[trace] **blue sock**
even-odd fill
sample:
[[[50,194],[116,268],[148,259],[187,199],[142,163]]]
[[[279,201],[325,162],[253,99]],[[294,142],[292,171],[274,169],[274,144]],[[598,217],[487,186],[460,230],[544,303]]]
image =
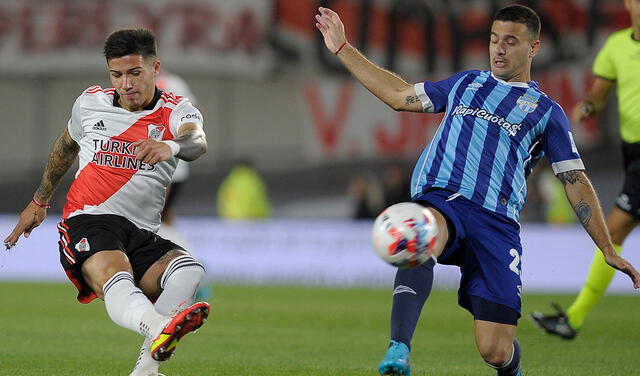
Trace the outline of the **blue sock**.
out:
[[[394,283],[393,301],[391,317],[391,339],[406,344],[410,349],[410,344],[423,306],[431,291],[433,283],[433,269],[435,262],[431,259],[424,264],[415,268],[405,269],[398,269]]]
[[[497,376],[515,376],[520,368],[520,346],[518,340],[514,338],[513,347],[513,355],[510,362],[505,365],[497,370]]]

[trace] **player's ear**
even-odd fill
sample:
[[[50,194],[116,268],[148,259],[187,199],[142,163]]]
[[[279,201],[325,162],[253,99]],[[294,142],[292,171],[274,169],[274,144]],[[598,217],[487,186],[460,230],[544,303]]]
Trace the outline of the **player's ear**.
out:
[[[155,74],[159,74],[161,65],[160,60],[156,59],[153,64],[153,66]]]
[[[531,44],[529,55],[530,58],[533,58],[538,52],[540,48],[541,43],[540,40],[537,40]]]

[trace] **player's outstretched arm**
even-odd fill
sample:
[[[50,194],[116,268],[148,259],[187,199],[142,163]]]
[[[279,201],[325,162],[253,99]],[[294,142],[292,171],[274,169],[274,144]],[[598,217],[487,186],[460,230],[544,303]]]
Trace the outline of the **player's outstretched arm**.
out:
[[[610,266],[623,272],[629,276],[632,280],[635,288],[640,288],[640,275],[636,269],[627,261],[616,253],[612,245],[611,239],[604,218],[602,210],[594,189],[583,170],[574,170],[557,174],[557,176],[563,184],[568,198],[580,222],[596,244],[604,254],[605,260]]]
[[[33,229],[41,224],[46,215],[46,210],[53,194],[63,176],[73,164],[80,150],[79,146],[71,137],[68,132],[67,127],[54,142],[54,143],[39,186],[34,195],[32,200],[22,212],[17,223],[12,232],[4,241],[7,250],[17,243],[21,234],[28,238]]]
[[[578,102],[572,110],[571,119],[574,122],[580,122],[590,118],[601,111],[605,106],[607,98],[615,83],[615,81],[608,80],[600,77],[596,77],[589,91],[584,100]]]
[[[174,155],[181,159],[188,161],[192,161],[196,159],[206,152],[208,148],[205,133],[199,126],[193,123],[184,123],[180,128],[178,136],[169,142],[165,141],[163,142],[150,139],[139,140],[133,143],[136,151],[136,158],[148,164],[155,164],[161,161],[167,160]]]
[[[316,16],[316,26],[322,34],[326,46],[332,53],[336,54],[345,67],[349,70],[360,83],[381,100],[396,111],[402,111],[423,112],[422,104],[418,99],[413,85],[408,83],[397,75],[376,65],[369,60],[347,41],[343,23],[337,13],[327,8],[320,7]]]

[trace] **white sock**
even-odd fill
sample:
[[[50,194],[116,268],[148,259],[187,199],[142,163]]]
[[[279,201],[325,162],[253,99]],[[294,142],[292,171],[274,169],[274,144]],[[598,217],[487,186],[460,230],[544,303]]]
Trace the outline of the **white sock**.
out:
[[[156,312],[153,305],[140,289],[136,286],[132,275],[127,272],[118,272],[107,281],[103,287],[105,305],[110,318],[117,324],[123,327],[139,333],[148,338],[154,338],[164,327],[169,320],[166,316],[163,316]]]
[[[163,315],[171,317],[193,304],[194,298],[204,274],[204,267],[192,257],[188,255],[183,255],[173,259],[164,272],[160,280],[163,291],[157,300],[154,306],[157,312]],[[139,356],[133,371],[130,376],[144,375],[154,372],[158,372],[160,363],[152,358],[150,354],[150,340],[145,340],[142,345]]]
[[[132,372],[129,376],[146,376],[150,374],[153,375],[158,373],[160,362],[156,361],[151,357],[150,352],[151,339],[145,338],[140,350],[139,356]]]
[[[205,273],[204,267],[190,255],[184,255],[173,259],[167,267],[160,280],[160,286],[163,290],[155,304],[155,308],[157,312],[163,315],[172,317],[193,304],[197,291]]]

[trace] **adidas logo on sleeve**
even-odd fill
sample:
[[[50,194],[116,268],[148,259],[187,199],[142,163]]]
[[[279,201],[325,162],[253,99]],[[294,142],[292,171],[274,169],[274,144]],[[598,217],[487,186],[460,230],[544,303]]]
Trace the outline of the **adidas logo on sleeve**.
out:
[[[92,126],[93,131],[94,130],[98,130],[103,131],[107,130],[107,129],[103,121],[101,120],[100,120]]]

